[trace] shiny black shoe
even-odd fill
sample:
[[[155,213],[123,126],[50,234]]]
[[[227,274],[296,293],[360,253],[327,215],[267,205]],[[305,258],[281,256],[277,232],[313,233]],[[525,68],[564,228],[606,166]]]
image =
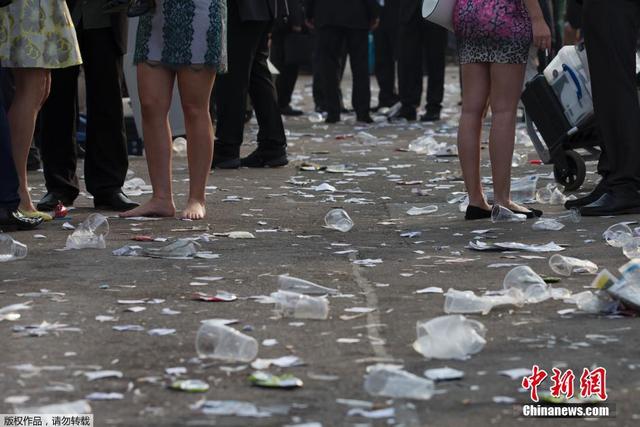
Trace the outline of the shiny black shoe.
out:
[[[335,115],[329,114],[326,118],[324,123],[333,124],[337,123],[341,121],[340,115]]]
[[[606,193],[605,187],[597,186],[592,192],[585,196],[574,200],[570,200],[564,203],[564,207],[569,210],[576,208],[578,208],[589,205],[595,202]]]
[[[27,230],[31,230],[36,228],[43,222],[43,218],[29,218],[20,213],[17,209],[0,208],[0,230],[4,231]]]
[[[250,154],[246,157],[241,159],[240,163],[242,167],[257,168],[261,168],[268,167],[272,168],[284,166],[288,164],[288,161],[286,153],[277,155],[267,155],[256,150]]]
[[[417,117],[417,113],[416,113],[415,109],[412,109],[400,108],[396,113],[389,116],[388,119],[390,122],[397,121],[402,119],[406,119],[408,121],[416,121]]]
[[[492,214],[492,210],[486,210],[475,206],[469,205],[466,210],[465,216],[465,220],[474,220],[487,219],[491,218]]]
[[[122,212],[132,209],[140,205],[130,199],[121,191],[118,191],[110,194],[94,195],[94,205],[95,209]]]
[[[293,108],[289,105],[285,107],[280,109],[281,115],[295,117],[304,115],[304,112],[300,110]]]
[[[156,0],[132,0],[127,11],[127,16],[131,18],[136,17],[142,16],[155,11],[156,5]]]
[[[214,155],[212,165],[212,169],[237,169],[241,166],[241,162],[239,158],[227,158],[219,156]]]
[[[433,122],[438,121],[441,119],[439,111],[426,111],[425,114],[421,115],[420,117],[420,121],[423,122]]]
[[[594,202],[578,209],[583,216],[612,216],[634,214],[640,214],[640,197],[636,194],[623,196],[609,192],[607,192]]]
[[[356,122],[369,124],[374,123],[374,121],[370,115],[368,114],[365,114],[361,115],[357,115]]]
[[[48,212],[53,211],[59,203],[69,207],[73,205],[75,197],[74,198],[68,197],[62,195],[51,192],[47,192],[43,198],[38,202],[36,207],[39,211]]]

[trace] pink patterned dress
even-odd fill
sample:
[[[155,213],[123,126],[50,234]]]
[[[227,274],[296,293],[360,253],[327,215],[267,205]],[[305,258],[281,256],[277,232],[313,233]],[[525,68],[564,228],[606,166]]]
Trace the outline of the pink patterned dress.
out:
[[[531,21],[527,10],[522,0],[457,0],[455,7],[453,20],[455,32],[458,43],[459,56],[461,64],[474,63],[496,63],[519,64],[527,62],[529,50],[532,43],[532,34]]]

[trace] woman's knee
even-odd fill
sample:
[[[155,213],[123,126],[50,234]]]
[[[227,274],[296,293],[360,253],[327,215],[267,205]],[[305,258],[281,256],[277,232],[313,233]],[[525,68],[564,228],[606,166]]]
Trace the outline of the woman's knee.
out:
[[[184,116],[186,120],[196,120],[209,117],[209,103],[199,101],[183,100],[181,104]]]

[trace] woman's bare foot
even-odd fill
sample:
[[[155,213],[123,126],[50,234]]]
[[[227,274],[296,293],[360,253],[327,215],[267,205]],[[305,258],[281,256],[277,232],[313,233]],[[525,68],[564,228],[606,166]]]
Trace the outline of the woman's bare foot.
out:
[[[173,201],[153,198],[140,206],[128,211],[120,213],[119,216],[124,218],[133,217],[174,217],[176,212],[175,206]]]
[[[192,199],[189,199],[181,215],[181,219],[198,220],[203,219],[206,215],[206,208],[204,202]]]

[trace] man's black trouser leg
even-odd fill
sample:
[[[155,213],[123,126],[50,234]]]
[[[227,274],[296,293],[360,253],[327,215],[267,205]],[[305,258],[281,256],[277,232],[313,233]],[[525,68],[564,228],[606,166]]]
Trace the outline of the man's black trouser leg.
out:
[[[76,126],[77,114],[77,91],[80,66],[51,70],[51,88],[49,96],[42,109],[41,116],[42,126],[41,147],[40,147],[45,180],[47,191],[54,193],[60,197],[73,201],[79,193],[79,184],[76,172],[77,160]]]
[[[18,207],[20,200],[18,193],[19,183],[12,154],[10,135],[10,130],[3,99],[2,98],[2,93],[0,90],[0,208],[14,209]]]
[[[256,53],[262,36],[269,26],[269,22],[242,22],[236,7],[229,7],[228,12],[228,28],[227,32],[228,54],[228,73],[217,76],[215,86],[215,99],[217,116],[216,129],[216,138],[214,146],[214,157],[221,159],[239,159],[240,149],[243,139],[247,98],[251,73]]]
[[[254,107],[255,112],[259,127],[257,138],[258,144],[258,149],[263,153],[271,155],[280,155],[285,153],[286,149],[286,140],[284,128],[277,101],[276,91],[271,74],[268,67],[267,60],[269,55],[268,40],[268,33],[269,29],[265,28],[257,48],[251,70],[249,89],[249,94]]]
[[[595,110],[603,141],[603,148],[609,171],[606,180],[607,187],[613,192],[631,193],[635,194],[640,188],[640,114],[635,72],[636,42],[640,25],[640,3],[626,0],[586,0],[584,4],[583,24],[590,69]]]
[[[402,105],[405,111],[411,110],[415,111],[419,105],[422,93],[423,67],[423,47],[422,32],[420,27],[421,22],[413,20],[400,25],[398,56],[399,84],[399,94]]]
[[[424,24],[424,34],[423,41],[426,51],[427,71],[428,75],[427,96],[426,110],[430,112],[439,112],[442,107],[442,103],[444,95],[445,69],[445,59],[448,34],[446,29],[433,23],[426,21]]]
[[[352,105],[358,117],[363,117],[369,114],[371,98],[368,53],[368,30],[349,29],[346,33],[347,37],[347,46],[353,78],[353,86]]]
[[[85,165],[85,180],[88,191],[95,196],[106,195],[120,191],[125,179],[128,168],[128,157],[122,98],[123,58],[115,42],[111,28],[80,31],[81,52],[83,57],[86,82],[87,104],[87,135]]]
[[[319,29],[317,33],[318,41],[319,70],[322,81],[323,98],[328,115],[334,117],[339,117],[340,113],[340,93],[339,89],[342,49],[338,49],[338,46],[342,46],[344,42],[344,30],[336,27],[325,27]]]
[[[396,63],[395,59],[396,33],[396,28],[389,28],[383,27],[378,29],[374,32],[375,52],[375,74],[380,90],[378,98],[378,102],[379,106],[390,106],[397,101],[397,96],[395,92],[395,87]]]
[[[274,65],[280,72],[276,79],[276,87],[278,104],[281,110],[289,106],[298,76],[299,68],[296,64],[287,64],[285,54],[285,44],[286,34],[272,34],[271,51],[270,57]]]

